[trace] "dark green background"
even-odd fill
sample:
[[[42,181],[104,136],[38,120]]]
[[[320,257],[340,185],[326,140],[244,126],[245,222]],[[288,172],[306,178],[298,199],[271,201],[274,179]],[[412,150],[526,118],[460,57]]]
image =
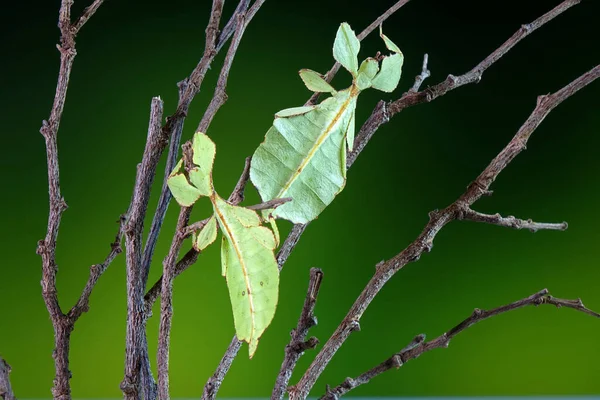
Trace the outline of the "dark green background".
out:
[[[252,361],[245,346],[220,391],[221,396],[268,396],[302,304],[310,266],[322,267],[325,277],[317,308],[319,325],[310,332],[325,341],[374,271],[374,264],[398,253],[422,230],[430,210],[450,204],[509,140],[534,107],[536,96],[555,91],[600,62],[600,2],[587,0],[530,36],[485,74],[480,84],[461,88],[432,103],[408,109],[379,130],[350,173],[346,189],[307,231],[282,273],[279,309]],[[435,338],[470,314],[474,307],[489,308],[520,299],[547,286],[557,297],[582,298],[589,307],[600,310],[599,215],[600,82],[595,82],[554,111],[534,134],[527,150],[494,183],[495,195],[476,204],[477,210],[545,221],[569,221],[569,231],[533,233],[465,222],[454,222],[438,235],[433,252],[395,275],[362,318],[362,332],[353,334],[319,380],[313,395],[321,395],[326,384],[335,384],[376,364],[402,348],[419,332]],[[174,110],[177,98],[176,82],[188,75],[202,54],[209,0],[132,1],[108,0],[81,33],[59,140],[62,191],[70,207],[63,217],[57,251],[60,304],[66,309],[76,301],[88,275],[89,266],[104,259],[117,228],[116,219],[128,207],[135,170],[144,146],[151,96],[161,95],[168,114]],[[38,129],[51,108],[58,67],[56,19],[59,1],[3,3],[0,116],[2,121],[1,170],[0,352],[13,365],[13,386],[19,397],[49,397],[53,374],[52,328],[40,294],[40,259],[35,253],[36,242],[44,236],[47,213],[47,182],[44,144]],[[544,307],[520,310],[479,324],[455,339],[448,349],[431,352],[355,391],[359,395],[600,394],[600,321],[574,311]],[[296,74],[301,67],[324,72],[332,63],[331,49],[338,23],[348,21],[358,32],[386,9],[393,1],[268,1],[252,22],[243,39],[229,79],[228,100],[208,132],[218,146],[215,174],[216,189],[226,195],[236,182],[245,159],[261,141],[277,110],[303,104],[309,94]],[[394,94],[371,91],[361,96],[356,123],[361,125],[378,99],[395,99],[411,86],[425,52],[430,53],[431,85],[451,74],[463,74],[498,46],[520,26],[550,9],[560,1],[411,1],[383,26],[405,54],[404,78]],[[175,284],[170,386],[174,397],[198,396],[234,333],[226,285],[220,274],[218,246],[213,246]],[[91,310],[77,323],[72,340],[73,394],[77,397],[118,397],[123,368],[126,306],[124,256],[120,256],[100,281],[91,299]],[[183,138],[190,138],[209,100],[223,56],[215,61],[187,119]],[[173,230],[178,207],[171,206],[153,265],[150,281],[157,279]],[[361,59],[384,47],[374,34],[364,42]],[[154,361],[158,317],[149,321],[149,340]],[[348,86],[349,76],[343,71],[333,82],[337,88]],[[193,220],[207,216],[207,203],[196,208]],[[296,370],[303,371],[314,355],[313,351],[304,357]],[[255,189],[249,189],[248,204],[258,200]],[[74,5],[74,15],[88,4],[83,0]],[[290,224],[279,223],[285,234]]]

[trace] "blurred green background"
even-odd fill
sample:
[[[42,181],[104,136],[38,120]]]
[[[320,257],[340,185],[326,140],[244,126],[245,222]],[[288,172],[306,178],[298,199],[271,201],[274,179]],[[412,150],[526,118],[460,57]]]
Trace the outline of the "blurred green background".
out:
[[[325,342],[372,274],[376,263],[397,254],[422,230],[430,210],[450,204],[503,147],[534,108],[536,96],[557,90],[600,62],[600,1],[586,0],[530,36],[484,74],[481,83],[459,89],[430,104],[409,108],[380,129],[351,171],[345,190],[306,232],[281,274],[281,296],[276,317],[251,361],[244,346],[224,384],[219,396],[268,396],[303,301],[310,267],[319,266],[326,272],[316,311],[320,324],[310,332]],[[595,82],[555,110],[534,134],[528,148],[499,176],[492,196],[477,203],[476,210],[544,221],[569,221],[569,231],[533,233],[465,222],[453,222],[438,235],[433,252],[396,274],[361,319],[362,332],[353,334],[319,380],[313,394],[322,395],[324,387],[360,373],[398,351],[420,332],[434,338],[467,317],[475,307],[491,308],[525,297],[547,286],[558,297],[582,298],[586,305],[600,311],[599,215],[600,82]],[[144,147],[151,96],[161,95],[170,114],[177,104],[177,82],[189,74],[202,53],[210,1],[178,0],[141,2],[108,0],[81,32],[59,140],[62,191],[69,205],[62,222],[57,252],[59,299],[64,310],[73,306],[87,278],[89,265],[103,261],[117,228],[116,219],[127,209],[136,168]],[[47,216],[47,181],[44,144],[38,129],[51,108],[58,68],[56,20],[59,0],[3,3],[0,116],[2,120],[1,171],[0,351],[13,367],[12,382],[19,397],[49,397],[53,377],[52,328],[41,297],[39,257],[35,253],[36,242],[44,235]],[[355,390],[354,395],[461,395],[600,394],[600,323],[596,319],[571,310],[544,307],[524,309],[483,322],[457,337],[446,350],[436,350]],[[278,109],[301,105],[310,95],[296,74],[301,67],[324,72],[332,65],[331,48],[338,24],[346,20],[359,32],[393,3],[389,1],[348,2],[343,0],[290,2],[268,0],[247,29],[232,69],[228,87],[229,99],[208,131],[218,148],[215,170],[216,189],[225,195],[234,186],[246,158],[258,146]],[[356,123],[363,123],[378,99],[395,99],[411,86],[425,52],[430,54],[431,84],[468,71],[524,24],[555,6],[560,1],[441,1],[413,0],[383,25],[385,31],[405,52],[404,79],[393,95],[370,91],[361,96]],[[171,385],[173,397],[198,396],[234,333],[226,285],[220,274],[218,246],[212,246],[175,284],[171,361]],[[119,397],[123,368],[126,305],[124,256],[120,256],[103,276],[92,296],[90,312],[80,319],[72,336],[71,362],[74,397]],[[208,103],[223,56],[214,62],[187,120],[183,138],[190,139]],[[156,281],[172,235],[178,207],[171,205],[149,279]],[[361,58],[385,49],[376,34],[364,41]],[[154,362],[158,319],[154,316],[147,327]],[[333,83],[338,89],[349,85],[349,75],[342,71]],[[210,209],[206,203],[195,208],[193,220],[204,218]],[[316,353],[308,352],[297,367],[301,373]],[[248,189],[247,205],[259,200],[254,188]],[[88,4],[81,0],[74,5],[74,16]],[[236,2],[228,1],[225,8],[231,13]],[[291,225],[279,223],[284,234]]]

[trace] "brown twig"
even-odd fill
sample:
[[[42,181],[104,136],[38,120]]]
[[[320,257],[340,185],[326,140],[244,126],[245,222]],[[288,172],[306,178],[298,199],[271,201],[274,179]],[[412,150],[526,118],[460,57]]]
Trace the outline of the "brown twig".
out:
[[[424,54],[421,73],[415,77],[415,80],[413,85],[409,92],[415,93],[419,91],[420,88],[423,83],[431,74],[429,70],[428,69],[428,54]]]
[[[54,328],[55,338],[55,348],[53,354],[55,362],[55,377],[52,392],[55,399],[70,399],[70,393],[69,346],[70,334],[73,328],[69,319],[62,311],[58,301],[56,290],[56,276],[58,268],[55,257],[57,237],[63,212],[67,209],[67,205],[61,194],[60,187],[57,136],[64,108],[71,71],[76,54],[75,45],[75,37],[79,30],[101,4],[100,0],[92,9],[86,10],[80,19],[83,23],[72,25],[71,20],[72,0],[62,0],[59,12],[59,21],[58,26],[61,32],[60,43],[57,47],[60,53],[60,66],[54,100],[48,120],[44,120],[40,131],[45,140],[48,171],[49,201],[49,213],[46,236],[38,242],[37,253],[42,257],[42,292],[44,301]]]
[[[11,369],[10,365],[0,356],[0,397],[4,400],[17,400],[12,390],[10,379],[9,374],[10,376]]]
[[[490,215],[478,212],[471,209],[467,209],[461,215],[457,216],[457,219],[466,220],[491,224],[520,230],[521,229],[527,229],[532,232],[536,232],[539,230],[558,230],[565,231],[568,227],[567,222],[557,223],[542,223],[534,222],[530,219],[526,220],[516,218],[513,216],[503,217],[499,214]]]
[[[173,283],[177,258],[181,247],[183,243],[183,239],[177,234],[175,234],[168,254],[163,263],[163,272],[161,290],[161,300],[159,333],[157,353],[158,399],[163,400],[169,399],[169,352],[170,336],[172,316],[172,305]],[[188,223],[189,217],[191,213],[191,207],[182,207],[179,216],[176,229],[177,232],[183,229]]]
[[[292,198],[288,198],[274,199],[265,202],[245,207],[256,211],[274,209],[285,203],[292,201]],[[211,217],[205,219],[191,224],[185,227],[179,234],[184,238],[189,237],[192,233],[200,230],[207,224]]]
[[[489,187],[504,168],[523,150],[530,136],[552,110],[566,99],[596,79],[600,76],[600,64],[553,94],[538,97],[537,105],[532,113],[509,143],[492,161],[487,167],[468,188],[466,192],[453,203],[441,211],[430,212],[430,220],[423,231],[406,249],[391,259],[379,264],[375,273],[329,340],[323,347],[296,386],[289,390],[291,399],[303,399],[307,397],[309,392],[324,369],[337,351],[358,325],[359,321],[371,302],[390,278],[407,264],[418,260],[423,253],[431,251],[434,239],[438,232],[448,223],[459,218],[466,213],[475,202],[483,196],[489,194]]]
[[[105,0],[95,0],[91,5],[85,8],[81,16],[73,26],[73,34],[76,35],[85,24],[95,13]]]
[[[284,358],[271,397],[272,400],[278,400],[283,398],[287,390],[287,386],[297,363],[306,350],[315,348],[319,342],[316,336],[306,340],[309,329],[317,324],[317,319],[314,314],[314,310],[318,294],[324,273],[319,268],[311,268],[309,284],[304,304],[296,328],[292,330],[290,343],[286,345]]]
[[[198,126],[197,131],[200,132],[206,132],[214,117],[221,107],[227,100],[226,88],[230,70],[246,27],[245,20],[245,13],[241,13],[237,15],[237,28],[233,37],[217,82],[213,96]]]
[[[229,203],[237,205],[241,203],[244,199],[244,195],[245,189],[250,178],[251,157],[246,157],[243,171],[234,189],[230,195],[228,199]]]
[[[175,113],[166,118],[166,122],[162,129],[169,139],[170,143],[165,168],[162,189],[145,246],[142,263],[146,282],[154,252],[172,195],[167,185],[168,178],[177,163],[184,123],[191,103],[195,96],[199,92],[205,76],[217,53],[216,44],[222,12],[225,0],[213,0],[210,17],[206,29],[206,37],[204,51],[199,62],[187,78],[178,83],[179,93],[178,105]]]
[[[163,112],[163,101],[155,96],[152,100],[147,140],[141,163],[138,167],[131,207],[130,215],[125,227],[125,232],[127,272],[127,320],[126,341],[125,374],[121,387],[126,399],[135,399],[140,398],[140,375],[141,365],[139,360],[140,355],[144,348],[145,337],[144,286],[142,264],[142,243],[144,220],[147,211],[151,188],[156,172],[156,168],[163,150],[166,146],[167,138],[161,128],[161,124]]]
[[[476,308],[473,313],[467,318],[444,334],[432,340],[425,342],[425,335],[422,334],[413,339],[412,343],[380,364],[355,378],[348,378],[342,383],[336,387],[328,390],[321,400],[336,400],[358,386],[365,384],[375,377],[393,368],[397,369],[404,365],[409,360],[418,358],[423,353],[439,348],[447,348],[450,342],[454,337],[468,328],[488,318],[527,306],[538,306],[544,304],[554,305],[558,308],[563,307],[568,307],[595,317],[600,318],[599,314],[585,307],[580,299],[574,300],[561,299],[551,296],[546,288],[526,298],[488,311]]]
[[[505,42],[481,62],[468,72],[460,76],[450,75],[442,82],[418,92],[408,91],[398,100],[388,103],[380,101],[356,136],[353,151],[348,154],[347,161],[347,167],[351,166],[380,126],[386,123],[395,115],[408,107],[432,101],[459,87],[472,83],[476,83],[480,81],[484,72],[524,38],[545,24],[580,2],[582,0],[566,0],[531,23],[523,25]]]
[[[89,301],[92,292],[99,279],[107,269],[112,262],[122,251],[121,241],[124,235],[125,227],[129,217],[129,210],[126,214],[122,214],[119,219],[119,228],[115,240],[110,244],[111,249],[104,261],[100,264],[95,264],[90,267],[90,273],[86,284],[77,302],[66,315],[75,323],[83,313],[89,311]]]

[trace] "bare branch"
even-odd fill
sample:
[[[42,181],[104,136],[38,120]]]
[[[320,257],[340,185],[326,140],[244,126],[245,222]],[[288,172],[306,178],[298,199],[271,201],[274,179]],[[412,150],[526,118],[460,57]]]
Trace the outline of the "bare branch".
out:
[[[245,208],[247,208],[253,210],[258,211],[262,210],[275,209],[280,206],[293,200],[290,196],[285,198],[278,198],[254,205],[252,205]]]
[[[187,78],[178,83],[179,93],[178,105],[175,113],[167,118],[165,124],[162,129],[170,140],[169,150],[165,167],[163,182],[158,203],[144,250],[142,265],[144,270],[144,279],[146,284],[150,266],[156,245],[172,195],[167,185],[168,178],[177,162],[184,124],[190,104],[195,96],[199,91],[208,70],[218,51],[215,47],[224,4],[224,0],[213,0],[210,18],[206,30],[206,36],[204,52],[198,64]]]
[[[418,260],[423,253],[430,252],[433,246],[433,241],[438,232],[447,224],[456,219],[484,195],[488,194],[490,186],[502,170],[522,151],[531,135],[551,110],[582,88],[589,84],[600,76],[600,64],[553,94],[539,97],[535,109],[510,142],[492,161],[487,167],[468,188],[466,192],[457,200],[443,210],[431,212],[429,222],[419,236],[403,251],[391,259],[379,264],[374,275],[365,287],[341,323],[321,350],[296,386],[289,389],[290,399],[305,399],[320,375],[340,347],[355,329],[356,325],[372,301],[390,278],[407,264]]]
[[[428,342],[424,342],[425,335],[418,335],[411,344],[375,367],[353,379],[348,377],[343,383],[332,389],[328,389],[322,400],[336,400],[358,386],[365,384],[375,377],[393,368],[398,369],[409,360],[417,358],[424,353],[439,348],[447,348],[452,338],[477,323],[494,316],[531,305],[537,306],[544,304],[550,304],[559,307],[568,307],[595,317],[600,318],[599,314],[585,307],[580,299],[574,300],[561,299],[555,298],[549,294],[547,288],[526,298],[488,311],[477,309],[467,318],[446,333]]]
[[[147,314],[147,318],[151,317],[152,313],[152,307],[160,295],[162,286],[162,275],[148,291],[145,296],[145,309]],[[175,265],[173,276],[176,277],[196,262],[199,252],[192,248],[179,260],[179,262]]]
[[[139,358],[144,350],[145,336],[145,325],[144,296],[145,286],[143,281],[142,258],[143,247],[142,242],[144,219],[147,211],[151,188],[156,172],[156,167],[167,142],[167,138],[161,128],[161,123],[163,111],[163,101],[156,96],[152,101],[147,141],[141,163],[139,164],[136,178],[129,219],[126,224],[125,230],[127,272],[127,317],[125,375],[121,387],[126,399],[136,399],[140,397],[140,365]]]
[[[246,186],[250,178],[251,157],[247,157],[245,160],[245,163],[243,171],[234,189],[228,198],[228,202],[232,204],[240,204],[244,199],[244,194]]]
[[[317,319],[314,313],[314,309],[323,276],[323,272],[317,268],[311,268],[310,273],[310,279],[307,293],[300,317],[298,321],[297,326],[291,333],[291,340],[285,349],[285,356],[272,393],[271,400],[283,399],[290,379],[297,363],[306,350],[315,348],[318,343],[318,339],[314,337],[306,340],[309,329],[317,324]]]
[[[416,76],[415,81],[412,88],[408,92],[414,93],[418,92],[420,88],[423,83],[431,74],[429,70],[428,69],[428,54],[424,54],[423,62],[422,66],[422,70],[420,74]]]
[[[206,110],[202,119],[196,131],[202,132],[206,132],[214,117],[220,108],[227,100],[226,87],[231,67],[242,37],[246,27],[245,20],[245,14],[242,13],[237,16],[237,24],[238,28],[236,30],[226,56],[223,67],[222,67],[213,96],[209,105]]]
[[[105,0],[95,0],[90,6],[86,7],[84,11],[76,23],[75,23],[72,28],[74,36],[78,34],[78,33],[85,24],[95,13]]]
[[[347,163],[348,168],[353,164],[357,157],[380,126],[388,122],[390,118],[408,107],[432,101],[459,87],[472,83],[476,83],[480,81],[484,72],[524,38],[542,26],[581,1],[582,0],[567,0],[529,24],[524,25],[504,43],[470,71],[460,76],[449,75],[444,81],[419,92],[408,91],[399,99],[390,103],[381,102],[376,106],[371,115],[362,127],[356,136],[353,151],[348,154]]]
[[[163,271],[161,291],[161,301],[159,334],[157,354],[158,384],[158,400],[169,400],[169,352],[170,336],[172,316],[172,305],[173,283],[177,258],[181,247],[183,243],[183,239],[180,235],[175,234],[168,254],[163,263]],[[180,231],[187,225],[192,208],[190,207],[182,207],[179,216],[176,228],[176,232]]]
[[[72,0],[62,0],[59,12],[60,43],[57,47],[60,53],[60,65],[54,100],[48,120],[43,120],[40,132],[45,139],[48,176],[49,198],[49,213],[46,236],[38,242],[37,253],[42,257],[42,295],[55,331],[55,348],[53,354],[55,362],[55,379],[52,391],[55,398],[70,399],[70,387],[69,380],[71,375],[68,358],[70,333],[73,325],[63,313],[59,304],[56,289],[56,277],[58,269],[55,257],[57,239],[63,212],[67,209],[67,205],[61,193],[60,188],[57,136],[64,109],[70,76],[76,52],[75,47],[75,31],[71,22],[71,12]]]
[[[467,208],[462,214],[457,217],[457,219],[466,220],[491,224],[520,230],[521,229],[527,229],[532,232],[536,232],[539,230],[558,230],[565,231],[568,227],[567,222],[557,223],[542,223],[534,222],[530,219],[526,220],[516,218],[513,216],[503,217],[499,214],[492,215],[480,213],[469,208]]]
[[[83,313],[89,311],[89,300],[92,292],[99,279],[116,257],[122,252],[122,248],[121,244],[124,233],[125,227],[129,217],[129,211],[125,214],[122,214],[119,219],[119,228],[114,241],[110,244],[111,249],[108,255],[101,264],[95,264],[90,267],[90,274],[87,282],[76,304],[70,310],[67,315],[70,320],[75,323]]]
[[[17,400],[13,393],[10,381],[10,376],[11,368],[9,364],[0,356],[0,397],[4,400]]]

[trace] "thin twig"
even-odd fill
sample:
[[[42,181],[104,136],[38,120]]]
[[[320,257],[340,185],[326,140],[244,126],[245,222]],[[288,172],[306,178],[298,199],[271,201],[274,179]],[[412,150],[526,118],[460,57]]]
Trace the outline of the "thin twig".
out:
[[[73,26],[73,35],[77,35],[78,33],[85,24],[95,13],[105,0],[95,0],[90,6],[86,7],[81,16]]]
[[[274,209],[285,203],[292,201],[292,198],[288,198],[274,199],[261,203],[249,206],[246,207],[246,208],[257,211],[263,210]],[[183,238],[187,238],[194,232],[201,230],[209,221],[212,216],[203,220],[195,222],[185,227],[180,233]]]
[[[228,202],[236,205],[241,203],[244,199],[244,195],[245,189],[250,178],[251,157],[247,157],[245,160],[244,168],[242,173],[234,189],[228,198]]]
[[[160,295],[162,286],[162,275],[148,291],[145,296],[145,309],[148,319],[152,314],[152,307]],[[173,276],[176,277],[196,262],[199,252],[192,248],[178,261],[174,269]]]
[[[460,76],[449,75],[444,81],[418,92],[408,91],[399,99],[390,103],[380,101],[377,105],[368,119],[357,134],[354,145],[354,150],[347,155],[347,167],[351,166],[380,126],[386,123],[395,115],[408,107],[432,101],[459,87],[472,83],[476,83],[480,81],[484,72],[524,38],[545,24],[580,2],[582,0],[566,0],[531,23],[524,25],[505,42],[481,62],[468,72]]]
[[[170,398],[169,391],[169,350],[172,314],[173,280],[175,276],[175,272],[176,260],[183,242],[183,238],[179,235],[175,234],[168,254],[163,263],[163,271],[161,291],[160,321],[157,354],[158,400],[167,400]],[[182,207],[179,216],[176,229],[179,231],[187,225],[192,207]]]
[[[318,294],[324,273],[319,268],[311,268],[310,273],[310,278],[306,298],[296,327],[291,333],[291,338],[290,342],[285,349],[285,354],[271,397],[272,400],[279,400],[283,398],[287,390],[287,386],[298,361],[306,350],[315,348],[319,342],[316,336],[306,340],[309,329],[317,324],[317,319],[314,314],[314,310]]]
[[[37,253],[42,257],[42,295],[53,325],[55,336],[55,348],[53,352],[55,367],[55,377],[52,391],[54,399],[70,399],[71,391],[69,382],[71,375],[69,368],[69,348],[70,334],[73,328],[72,322],[63,313],[60,307],[56,291],[56,277],[58,269],[55,257],[57,239],[63,212],[67,209],[67,205],[61,193],[60,188],[57,136],[63,113],[71,71],[76,54],[75,43],[75,37],[78,30],[71,22],[71,12],[72,0],[62,0],[59,12],[59,19],[58,26],[61,32],[60,43],[57,47],[60,53],[60,65],[54,100],[48,120],[43,120],[40,132],[45,140],[48,171],[49,203],[49,213],[46,237],[38,242]],[[90,18],[93,12],[89,12],[85,18],[85,22]],[[94,11],[100,6],[101,2],[95,6]]]
[[[390,278],[407,264],[418,260],[423,253],[430,252],[433,246],[433,241],[438,232],[448,223],[457,219],[477,201],[483,196],[489,194],[489,187],[504,168],[523,150],[530,136],[552,110],[566,99],[596,79],[600,76],[600,64],[553,94],[538,97],[537,105],[532,113],[509,143],[492,161],[488,166],[456,201],[441,211],[430,212],[430,221],[418,237],[405,249],[390,260],[378,264],[374,275],[358,297],[341,323],[321,350],[296,386],[289,389],[291,399],[302,399],[306,398],[320,375],[337,351],[359,324],[360,319],[372,301]]]
[[[226,88],[230,70],[246,27],[245,20],[245,14],[244,13],[237,15],[237,26],[238,26],[233,37],[217,82],[213,96],[198,126],[197,131],[200,132],[206,132],[214,117],[221,107],[227,100]]]
[[[526,220],[516,218],[513,216],[503,217],[499,214],[490,215],[481,213],[468,208],[460,215],[459,215],[457,219],[461,219],[491,224],[520,230],[521,229],[527,229],[532,232],[536,232],[539,230],[558,230],[565,231],[568,227],[567,222],[557,223],[541,223],[535,222],[530,219]]]
[[[428,54],[424,54],[421,73],[415,77],[415,80],[413,85],[409,92],[414,93],[418,92],[420,88],[423,83],[431,74],[429,70],[428,69]]]
[[[527,306],[538,306],[544,304],[554,305],[558,308],[563,307],[568,307],[595,317],[600,318],[599,314],[585,307],[580,299],[575,300],[559,299],[550,295],[547,288],[526,298],[488,311],[476,308],[473,313],[467,318],[444,334],[432,340],[424,342],[425,334],[418,335],[412,343],[380,364],[355,378],[348,378],[342,383],[336,387],[328,390],[321,400],[336,400],[358,386],[365,384],[375,377],[391,369],[397,369],[404,365],[409,360],[418,358],[423,353],[439,348],[447,348],[450,342],[454,337],[468,328],[488,318]]]
[[[11,369],[10,365],[0,356],[0,397],[4,400],[16,400],[15,396],[12,389],[9,374],[10,376]]]
[[[139,360],[140,355],[144,350],[145,336],[144,287],[142,264],[142,255],[143,247],[142,243],[144,220],[147,211],[151,188],[156,172],[156,168],[163,150],[166,146],[167,138],[161,128],[161,124],[163,112],[163,101],[156,96],[152,101],[147,140],[141,163],[138,166],[130,215],[125,228],[125,237],[127,272],[127,320],[126,341],[125,376],[120,386],[126,399],[140,399],[140,374],[141,366]]]
[[[90,273],[86,284],[77,302],[66,315],[75,323],[83,313],[89,311],[89,301],[92,292],[99,279],[113,261],[122,251],[121,241],[124,235],[125,226],[129,217],[129,210],[126,214],[122,214],[119,219],[119,228],[115,240],[110,244],[111,249],[104,261],[100,264],[95,264],[90,267]]]
[[[154,252],[172,195],[167,185],[168,178],[177,163],[179,151],[184,124],[191,102],[200,90],[206,74],[218,52],[216,48],[216,42],[219,30],[219,26],[225,0],[213,0],[210,17],[206,29],[206,37],[204,51],[199,62],[188,77],[178,83],[179,93],[178,105],[175,113],[167,118],[163,130],[170,141],[162,188],[158,203],[144,249],[142,265],[143,265],[145,282],[147,283],[147,279]]]

